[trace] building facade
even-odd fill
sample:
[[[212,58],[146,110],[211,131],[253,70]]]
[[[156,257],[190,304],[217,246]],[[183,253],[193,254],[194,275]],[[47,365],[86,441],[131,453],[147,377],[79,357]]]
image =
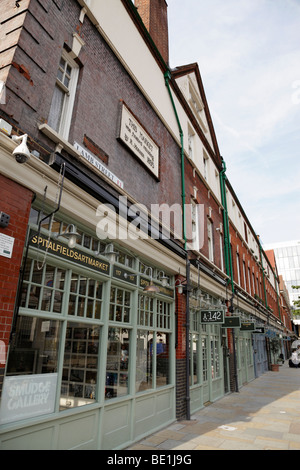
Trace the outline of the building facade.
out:
[[[295,241],[290,241],[272,244],[267,246],[267,249],[273,249],[280,275],[281,274],[288,293],[290,305],[295,308],[294,302],[299,300],[299,292],[296,286],[300,286],[300,240],[293,240]],[[293,315],[293,322],[298,331],[300,320],[299,315]]]
[[[24,0],[20,2],[5,0],[5,7],[1,12],[0,80],[5,84],[5,102],[0,105],[0,178],[1,182],[0,267],[1,381],[0,448],[8,449],[120,449],[180,418],[190,418],[191,413],[240,387],[268,369],[272,359],[267,348],[271,338],[280,335],[287,342],[289,325],[283,323],[278,288],[278,277],[262,248],[226,176],[226,165],[220,154],[198,66],[194,64],[170,69],[168,61],[167,3],[162,0],[148,1],[114,0]]]

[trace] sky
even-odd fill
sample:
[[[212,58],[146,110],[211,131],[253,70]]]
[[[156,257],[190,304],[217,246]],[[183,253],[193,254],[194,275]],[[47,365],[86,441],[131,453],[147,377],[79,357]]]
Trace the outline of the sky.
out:
[[[259,235],[263,245],[292,240],[300,240],[300,0],[183,0],[167,0],[168,6],[170,54],[170,67],[198,63],[221,155],[226,162],[228,178],[255,232]]]

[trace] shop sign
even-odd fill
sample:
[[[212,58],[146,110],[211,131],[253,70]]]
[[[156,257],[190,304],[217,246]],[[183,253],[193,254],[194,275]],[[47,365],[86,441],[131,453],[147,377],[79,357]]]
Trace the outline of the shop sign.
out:
[[[216,309],[212,310],[201,310],[200,313],[200,322],[203,323],[224,323],[224,310]]]
[[[130,283],[132,284],[136,284],[137,280],[137,276],[131,272],[128,271],[122,268],[114,266],[113,269],[113,277]]]
[[[7,258],[11,258],[12,256],[12,254],[14,243],[15,238],[9,236],[2,233],[0,235],[0,256],[6,257]]]
[[[173,289],[166,287],[154,282],[153,284],[159,288],[159,293],[173,298],[174,297],[174,293]],[[141,276],[140,279],[140,287],[144,288],[150,285],[150,280]]]
[[[107,168],[103,165],[101,161],[94,155],[93,155],[84,148],[79,144],[76,142],[74,142],[74,146],[84,159],[90,163],[94,169],[95,169],[106,176],[107,177],[118,186],[122,188],[123,190],[124,186],[124,183],[115,175]]]
[[[1,401],[0,418],[0,424],[4,424],[38,416],[46,414],[53,413],[55,409],[55,401],[57,382],[57,373],[52,374],[27,375],[15,376],[6,376],[4,382]]]
[[[225,317],[225,321],[222,325],[223,328],[240,328],[241,324],[240,317],[238,316],[232,316],[230,317]]]
[[[157,179],[159,176],[159,148],[149,135],[123,103],[121,114],[121,121],[120,125],[119,138],[134,154]]]
[[[56,255],[64,259],[77,263],[81,265],[100,272],[104,274],[109,274],[109,263],[94,257],[86,253],[75,248],[70,248],[66,245],[55,240],[50,239],[42,234],[38,234],[31,230],[29,238],[29,245],[37,248],[43,251],[47,251],[48,253]]]
[[[253,331],[255,330],[255,326],[254,322],[246,321],[245,321],[241,323],[241,330],[244,331]]]

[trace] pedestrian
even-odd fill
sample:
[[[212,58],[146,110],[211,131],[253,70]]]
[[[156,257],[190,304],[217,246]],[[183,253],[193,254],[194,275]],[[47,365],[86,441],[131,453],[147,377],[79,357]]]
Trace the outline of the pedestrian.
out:
[[[293,363],[294,367],[299,368],[300,361],[300,357],[299,354],[300,353],[299,346],[298,347],[298,348],[292,352],[291,361]]]

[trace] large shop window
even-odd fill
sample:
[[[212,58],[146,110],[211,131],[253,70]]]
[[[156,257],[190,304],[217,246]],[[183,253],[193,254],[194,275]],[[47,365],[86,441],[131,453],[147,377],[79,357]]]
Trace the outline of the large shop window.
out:
[[[79,407],[97,402],[106,404],[109,399],[120,398],[171,384],[171,359],[170,348],[173,323],[173,301],[144,295],[138,288],[127,284],[110,285],[104,277],[95,272],[78,267],[75,271],[73,265],[60,260],[56,261],[49,256],[44,264],[37,261],[38,253],[34,259],[28,258],[25,265],[20,301],[20,306],[9,354],[6,374],[12,387],[16,387],[13,380],[19,383],[26,378],[26,385],[21,385],[20,391],[31,392],[37,386],[44,388],[51,382],[51,408],[40,407],[39,414],[46,414]],[[34,416],[29,410],[25,418]],[[25,400],[36,400],[33,396]]]
[[[106,378],[105,398],[108,399],[123,396],[128,394],[128,389],[130,349],[130,338],[129,331],[126,329],[110,327],[108,332],[107,355]]]
[[[170,341],[170,334],[167,330],[171,329],[171,306],[168,302],[157,300],[152,297],[143,294],[139,295],[138,324],[136,350],[136,381],[135,386],[136,392],[140,392],[154,388],[158,388],[170,384],[170,353],[169,349]]]
[[[66,336],[64,355],[63,369],[60,404],[62,409],[85,405],[92,403],[96,400],[96,392],[97,380],[100,327],[95,325],[87,325],[83,323],[74,323],[68,322]]]
[[[7,375],[47,374],[52,373],[56,373],[58,369],[58,354],[60,342],[61,323],[58,321],[33,317],[19,316],[17,321],[15,338],[9,354],[7,368]]]

